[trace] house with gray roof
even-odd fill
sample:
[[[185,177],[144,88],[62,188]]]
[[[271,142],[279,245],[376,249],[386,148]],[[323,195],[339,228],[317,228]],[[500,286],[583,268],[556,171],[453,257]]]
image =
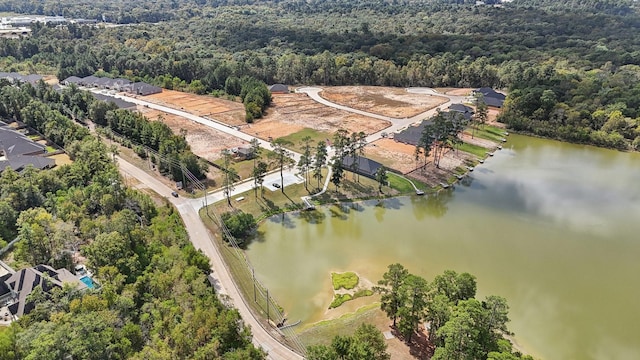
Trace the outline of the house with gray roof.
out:
[[[44,78],[40,75],[35,74],[23,75],[16,72],[12,72],[10,73],[0,73],[0,78],[6,79],[12,83],[17,83],[19,82],[35,84]]]
[[[93,96],[97,99],[102,101],[114,103],[118,108],[123,109],[130,110],[134,110],[138,107],[135,103],[129,102],[119,98],[115,98],[115,97],[97,93],[92,93]]]
[[[501,108],[506,98],[504,94],[498,92],[491,88],[487,87],[483,87],[478,89],[474,90],[474,95],[477,99],[478,94],[481,94],[484,100],[485,104],[490,107]]]
[[[0,126],[0,172],[9,166],[16,171],[20,171],[29,165],[39,169],[51,168],[55,166],[55,160],[41,156],[47,153],[46,146],[33,141],[23,134],[7,126]]]
[[[26,314],[35,309],[35,305],[27,300],[28,296],[32,293],[35,288],[39,286],[45,292],[49,292],[56,288],[61,288],[67,283],[72,285],[81,290],[85,290],[89,287],[72,273],[64,268],[56,270],[46,265],[39,265],[35,267],[23,269],[13,273],[6,274],[0,277],[0,308],[7,308],[14,320]]]
[[[462,104],[453,104],[448,108],[449,112],[457,112],[462,114],[466,120],[470,120],[474,114],[474,110],[470,107]]]
[[[131,80],[120,78],[115,78],[109,88],[115,90],[120,91],[124,91],[125,87],[133,82],[129,81]]]
[[[142,82],[137,82],[124,86],[125,91],[139,95],[145,96],[162,92],[162,88],[155,86]]]
[[[272,84],[274,85],[270,85],[268,88],[271,93],[280,94],[285,94],[289,93],[289,89],[287,85],[281,84]]]
[[[90,87],[95,87],[95,83],[98,78],[92,75],[89,76],[85,77],[84,77],[79,84],[83,86]]]
[[[112,79],[104,77],[98,77],[94,82],[94,86],[100,88],[106,89],[111,84],[112,80]]]
[[[62,84],[68,86],[72,84],[80,85],[83,79],[76,76],[70,76],[62,81]]]
[[[342,161],[342,165],[344,169],[349,171],[353,171],[361,175],[371,178],[375,178],[375,175],[379,168],[382,167],[382,164],[368,158],[360,156],[356,158],[357,160],[357,166],[353,166],[355,162],[353,157],[349,156],[345,156]]]
[[[410,126],[398,133],[393,136],[395,141],[410,145],[417,146],[422,136],[422,133],[425,127],[433,123],[433,120],[429,119],[430,120],[424,120],[417,126]]]

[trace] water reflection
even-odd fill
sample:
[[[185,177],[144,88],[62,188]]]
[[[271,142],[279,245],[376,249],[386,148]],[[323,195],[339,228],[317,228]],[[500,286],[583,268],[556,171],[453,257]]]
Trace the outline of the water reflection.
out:
[[[250,244],[247,254],[258,273],[292,318],[313,322],[323,318],[332,295],[329,273],[333,271],[355,271],[375,283],[389,263],[400,262],[413,272],[429,279],[447,269],[470,272],[477,276],[479,297],[494,294],[506,297],[511,308],[509,326],[524,349],[538,358],[569,359],[619,358],[624,359],[640,358],[640,312],[634,311],[640,301],[640,287],[635,286],[640,271],[638,234],[640,230],[640,156],[523,137],[510,137],[509,145],[477,169],[485,167],[492,171],[474,171],[460,181],[455,190],[424,197],[416,196],[323,207],[315,211],[292,215],[293,226],[282,226],[288,219],[263,222],[260,228],[262,238]]]

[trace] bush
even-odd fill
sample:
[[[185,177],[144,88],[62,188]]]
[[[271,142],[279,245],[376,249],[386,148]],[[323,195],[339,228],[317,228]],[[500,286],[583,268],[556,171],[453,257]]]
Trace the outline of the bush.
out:
[[[332,278],[332,282],[335,290],[342,288],[347,290],[355,288],[358,284],[359,280],[358,276],[353,272],[347,272],[343,273],[331,273]]]
[[[222,214],[221,218],[224,224],[227,228],[232,236],[240,242],[252,233],[255,229],[257,225],[256,221],[252,214],[242,212],[241,210],[236,212],[229,212]],[[226,237],[225,235],[225,240],[227,241],[231,240]]]
[[[345,302],[351,300],[352,300],[352,296],[349,294],[338,294],[336,295],[335,295],[334,299],[330,305],[329,308],[330,309],[336,308],[340,306]]]

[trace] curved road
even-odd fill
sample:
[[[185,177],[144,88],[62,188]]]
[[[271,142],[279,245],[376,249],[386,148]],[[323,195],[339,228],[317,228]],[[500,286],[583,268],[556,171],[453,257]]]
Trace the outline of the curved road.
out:
[[[196,248],[201,250],[211,261],[214,278],[216,282],[214,286],[218,294],[227,295],[240,313],[244,322],[251,328],[254,345],[263,349],[268,352],[268,358],[276,360],[285,359],[297,360],[303,357],[289,349],[274,338],[256,319],[244,301],[224,263],[223,259],[206,228],[200,218],[198,212],[194,207],[191,200],[182,198],[174,198],[169,196],[167,198],[178,210],[182,218],[190,240]],[[170,194],[173,190],[152,176],[121,158],[117,156],[117,161],[121,172],[137,179],[143,184],[159,194]]]
[[[214,244],[210,234],[199,217],[198,210],[204,206],[206,201],[213,203],[224,199],[222,191],[207,194],[207,198],[191,199],[167,197],[180,213],[191,241],[196,248],[202,250],[211,260],[216,291],[229,297],[240,313],[244,321],[252,330],[254,345],[268,351],[268,359],[302,359],[304,358],[275,339],[256,319],[244,301],[224,263],[223,258]],[[399,119],[371,113],[330,102],[320,96],[321,88],[305,87],[295,91],[305,93],[315,101],[330,107],[390,122],[391,126],[383,130],[368,136],[365,140],[369,143],[382,138],[382,132],[391,133],[435,115],[437,109],[432,109],[412,117]],[[120,94],[109,94],[109,96],[122,99],[133,103],[180,116],[249,142],[255,138],[221,122],[194,115],[188,112],[152,103]],[[172,190],[157,179],[117,156],[120,171],[138,180],[143,184],[159,194],[170,194]],[[452,103],[464,103],[465,97],[440,94],[429,88],[408,88],[407,92],[439,96],[448,98],[447,102],[437,108],[449,107]],[[253,184],[248,180],[235,187],[232,196],[239,194],[251,189]],[[264,180],[268,183],[280,180],[280,175],[276,173],[268,175]],[[263,148],[271,148],[270,143],[255,137]],[[300,154],[291,152],[295,160],[299,162]],[[288,170],[286,174],[295,174],[293,170]],[[92,89],[88,89],[97,93],[102,91]]]
[[[324,89],[315,87],[304,87],[295,90],[299,93],[306,93],[312,99],[317,102],[327,106],[373,118],[388,121],[393,125],[373,134],[367,136],[366,141],[370,143],[383,137],[382,133],[394,133],[414,123],[418,123],[435,115],[438,109],[444,109],[453,104],[462,103],[466,100],[466,96],[459,96],[442,94],[430,88],[407,88],[406,91],[410,93],[423,94],[430,96],[437,96],[447,98],[447,102],[433,109],[428,110],[424,112],[409,118],[395,118],[355,109],[342,105],[331,102],[321,97],[319,93]]]

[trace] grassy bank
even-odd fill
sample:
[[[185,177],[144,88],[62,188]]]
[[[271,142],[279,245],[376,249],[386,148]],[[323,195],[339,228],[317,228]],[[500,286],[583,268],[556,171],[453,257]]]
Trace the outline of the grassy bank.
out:
[[[381,322],[387,322],[388,320],[384,314],[380,311],[380,304],[376,302],[362,307],[354,312],[346,314],[334,320],[327,320],[308,325],[298,335],[305,346],[320,344],[328,345],[336,335],[340,335],[344,336],[352,334],[353,330],[362,324],[377,324]]]

